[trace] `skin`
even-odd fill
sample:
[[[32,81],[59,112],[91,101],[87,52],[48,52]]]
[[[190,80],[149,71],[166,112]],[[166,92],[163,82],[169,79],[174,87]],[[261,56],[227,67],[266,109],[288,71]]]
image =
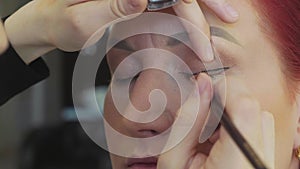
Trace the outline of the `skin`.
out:
[[[75,51],[80,50],[87,40],[92,36],[94,32],[103,27],[108,27],[112,21],[119,19],[128,15],[141,13],[146,10],[147,0],[66,0],[34,0],[25,5],[6,20],[5,25],[6,33],[0,24],[0,35],[7,34],[8,39],[14,48],[27,65],[49,51],[56,49],[60,49],[66,51]],[[204,1],[206,3],[211,7],[220,18],[227,22],[235,22],[238,18],[238,14],[227,1],[219,0],[214,0],[214,2]],[[190,15],[186,15],[190,8],[198,7],[193,0],[183,0],[179,6],[182,11],[181,14],[189,19]],[[7,39],[1,36],[0,43],[0,54],[7,48]],[[204,18],[199,22],[195,23],[200,27],[204,27],[208,30],[206,22]],[[207,60],[213,60],[212,52],[210,56],[206,55]],[[200,10],[196,8],[192,11],[196,12]],[[232,9],[231,13],[228,9]]]
[[[224,65],[231,67],[226,72],[226,85],[217,84],[212,87],[210,78],[202,74],[198,76],[196,83],[201,97],[199,115],[191,131],[183,141],[171,150],[159,156],[157,168],[162,169],[197,169],[252,168],[222,127],[219,132],[216,141],[199,144],[198,140],[205,116],[209,109],[209,101],[212,97],[211,93],[226,89],[225,109],[233,122],[263,160],[269,168],[282,169],[288,168],[295,169],[299,168],[299,163],[293,154],[294,149],[300,145],[300,127],[299,94],[289,86],[289,82],[283,73],[285,66],[281,61],[279,51],[261,30],[259,14],[251,4],[251,2],[245,1],[231,0],[230,2],[240,12],[240,20],[234,24],[227,24],[223,22],[199,2],[202,6],[203,12],[210,26],[218,27],[227,32],[238,41],[238,44],[223,37],[212,35],[211,39],[217,50]],[[160,118],[148,124],[134,123],[126,119],[118,113],[113,103],[110,89],[107,95],[105,105],[105,118],[113,128],[122,133],[134,137],[149,137],[154,136],[162,132],[172,125],[178,111],[178,88],[173,80],[160,71],[151,69],[140,73],[132,85],[130,95],[131,102],[138,110],[147,110],[150,106],[147,99],[150,91],[157,88],[165,91],[168,102],[166,110]],[[168,38],[155,35],[140,35],[126,39],[127,45],[136,51],[151,47],[166,49],[179,56],[190,67],[193,72],[199,71],[201,64],[195,55],[184,45],[180,44],[172,46],[168,45]],[[111,50],[108,56],[108,61],[112,74],[119,63],[132,52],[127,49],[116,48]],[[111,154],[112,164],[115,169],[126,168],[126,158]],[[183,106],[192,104],[192,99],[187,98]],[[170,143],[172,139],[171,135],[176,135],[177,130],[171,130]],[[164,10],[163,12],[175,14],[173,10]]]
[[[7,48],[8,44],[7,38],[4,30],[3,24],[4,23],[0,22],[0,38],[1,36],[0,45],[0,54]]]

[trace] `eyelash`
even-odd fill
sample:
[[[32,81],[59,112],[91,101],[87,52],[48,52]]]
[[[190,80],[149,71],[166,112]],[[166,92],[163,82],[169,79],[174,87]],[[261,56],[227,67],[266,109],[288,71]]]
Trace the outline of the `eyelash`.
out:
[[[231,68],[229,67],[223,67],[219,68],[207,70],[204,70],[194,73],[191,75],[189,76],[196,78],[197,78],[197,76],[201,73],[205,73],[211,77],[211,78],[215,78],[218,74],[219,75],[224,72],[228,70],[229,69]]]
[[[192,73],[194,74],[185,73],[183,73],[189,77],[187,78],[192,78],[196,79],[197,77],[200,73],[204,73],[208,74],[211,78],[217,78],[215,77],[226,71],[231,68],[229,67],[222,67],[220,68],[213,69],[207,70],[203,70],[198,72]],[[140,73],[136,74],[135,76],[127,78],[122,79],[120,78],[121,79],[116,79],[116,81],[123,82],[129,80],[131,80],[131,84],[133,82],[139,77]]]

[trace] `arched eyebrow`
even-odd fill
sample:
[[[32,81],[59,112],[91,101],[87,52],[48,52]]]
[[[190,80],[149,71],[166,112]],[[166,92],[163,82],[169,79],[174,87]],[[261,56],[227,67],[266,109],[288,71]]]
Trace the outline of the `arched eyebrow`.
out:
[[[241,46],[241,44],[239,42],[235,37],[225,30],[221,28],[212,26],[211,25],[210,30],[211,36],[215,36],[220,37],[231,42]]]
[[[228,32],[225,30],[219,27],[210,26],[211,37],[212,36],[214,36],[222,38],[228,41],[238,45],[241,46],[238,40]],[[180,39],[187,42],[188,40],[189,42],[189,37],[188,32],[184,31],[184,32],[177,33],[173,35],[170,36],[167,41],[167,45],[169,46],[173,46],[183,43],[176,39]],[[114,48],[116,48],[128,51],[134,51],[133,47],[125,40],[122,40],[113,47]]]
[[[228,41],[238,45],[241,46],[238,40],[228,32],[227,31],[223,29],[218,27],[210,26],[210,30],[211,36],[214,36],[222,38]],[[188,32],[181,32],[170,36],[174,38],[169,38],[168,43],[168,45],[173,46],[178,44],[181,43],[181,42],[176,39],[180,39],[186,42],[190,40],[189,37]]]

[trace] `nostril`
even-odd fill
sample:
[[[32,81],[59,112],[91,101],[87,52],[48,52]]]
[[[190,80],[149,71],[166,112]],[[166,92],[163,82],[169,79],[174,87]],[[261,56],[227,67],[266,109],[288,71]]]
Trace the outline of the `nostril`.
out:
[[[160,133],[155,130],[150,130],[152,129],[146,130],[148,129],[144,129],[142,130],[138,130],[139,137],[144,138],[151,137],[155,136],[159,134]]]

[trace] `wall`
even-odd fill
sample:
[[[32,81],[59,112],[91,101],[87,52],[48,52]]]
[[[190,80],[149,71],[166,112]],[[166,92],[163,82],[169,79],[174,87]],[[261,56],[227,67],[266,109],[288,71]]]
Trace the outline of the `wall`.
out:
[[[54,125],[60,122],[60,113],[63,109],[61,91],[62,81],[61,58],[62,52],[54,51],[44,57],[51,71],[51,77],[25,91],[12,99],[3,106],[0,107],[0,169],[16,169],[18,151],[23,138],[31,129],[40,127],[41,126],[49,126]],[[10,14],[28,1],[24,0],[0,0],[0,15],[5,16]]]

